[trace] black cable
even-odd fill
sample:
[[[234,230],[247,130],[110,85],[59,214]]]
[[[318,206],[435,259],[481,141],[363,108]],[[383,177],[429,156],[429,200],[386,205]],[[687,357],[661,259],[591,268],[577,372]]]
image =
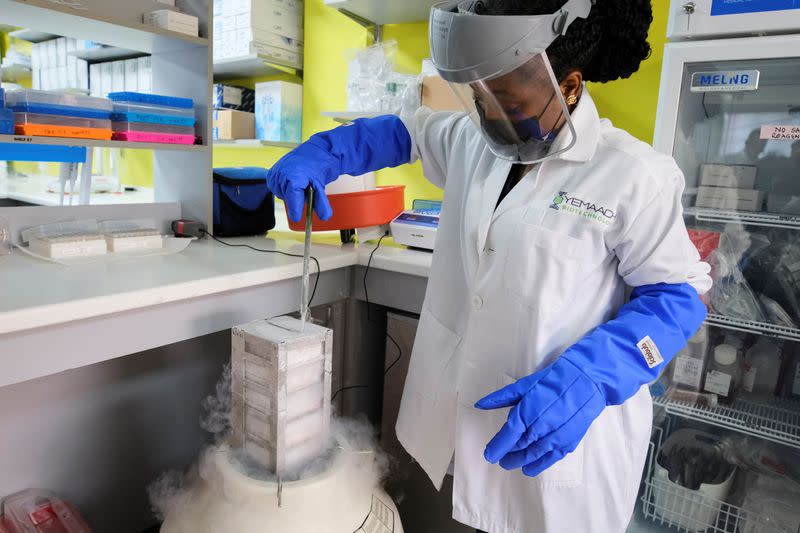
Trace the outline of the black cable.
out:
[[[389,235],[388,230],[378,241],[376,246],[371,253],[365,271],[363,281],[363,285],[365,296],[365,301],[367,305],[367,318],[369,322],[375,322],[370,315],[370,306],[367,285],[367,278],[370,270],[373,257],[381,245],[383,239]],[[386,335],[398,350],[398,356],[384,371],[384,377],[399,363],[402,358],[403,354],[402,350],[398,342],[387,331]],[[333,402],[340,393],[348,390],[357,389],[366,389],[371,388],[367,385],[356,385],[341,388],[334,393],[331,400]]]
[[[304,259],[303,255],[289,253],[278,250],[268,250],[257,248],[248,244],[236,244],[227,242],[215,236],[206,230],[201,229],[200,232],[210,237],[215,241],[228,247],[241,248],[246,248],[257,252],[278,254],[283,256]],[[316,293],[321,273],[320,263],[316,257],[310,255],[310,258],[315,262],[317,269],[317,274],[312,292],[308,304],[309,308],[310,308]]]
[[[333,403],[338,395],[342,392],[349,390],[356,389],[368,389],[369,387],[370,386],[362,385],[358,385],[354,386],[351,386],[343,387],[336,391],[332,397],[331,398],[331,402]]]
[[[374,322],[370,316],[370,305],[367,286],[367,279],[371,266],[372,261],[375,254],[379,249],[384,238],[388,236],[389,232],[387,231],[378,241],[376,246],[370,254],[363,279],[363,287],[365,295],[365,301],[367,305],[367,317],[369,322]],[[388,366],[384,372],[385,377],[392,369],[401,360],[403,355],[402,350],[398,342],[386,330],[386,335],[395,346],[397,349],[399,354],[395,360]]]

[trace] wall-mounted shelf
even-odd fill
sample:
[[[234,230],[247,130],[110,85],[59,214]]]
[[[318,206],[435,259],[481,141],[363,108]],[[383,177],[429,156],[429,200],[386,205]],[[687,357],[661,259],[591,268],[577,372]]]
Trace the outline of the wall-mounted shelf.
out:
[[[151,150],[193,152],[203,152],[208,150],[208,146],[200,145],[189,145],[133,142],[120,141],[49,137],[31,137],[12,135],[0,135],[0,143],[7,143],[24,145],[82,147],[117,148]]]
[[[218,140],[214,141],[214,148],[221,148],[248,149],[271,147],[278,148],[292,149],[298,146],[298,143],[284,142],[276,142],[253,139],[241,139],[237,140]]]
[[[721,328],[762,335],[794,341],[800,341],[800,328],[781,326],[768,323],[742,320],[715,314],[708,314],[706,321],[707,324]]]
[[[321,116],[330,118],[335,121],[341,123],[349,123],[357,119],[364,118],[373,118],[391,113],[377,112],[363,112],[341,111],[321,111]]]
[[[9,36],[12,37],[31,42],[36,43],[54,39],[58,37],[58,35],[53,34],[30,29],[19,29],[10,33]]]
[[[214,79],[219,80],[273,76],[284,74],[289,74],[295,76],[302,77],[302,70],[293,65],[283,64],[266,55],[256,54],[236,58],[228,58],[215,61],[213,68],[214,70]]]
[[[684,214],[695,217],[698,221],[722,223],[738,222],[744,225],[772,227],[792,229],[800,229],[800,216],[796,215],[787,215],[759,212],[750,212],[691,207],[684,209]]]
[[[65,2],[61,3],[48,0],[0,0],[0,10],[6,23],[25,28],[37,28],[35,32],[20,33],[27,40],[40,39],[54,35],[90,40],[145,53],[163,52],[185,48],[189,46],[201,46],[208,47],[210,41],[204,37],[196,37],[141,23],[141,16],[145,12],[163,8],[163,4],[153,0],[144,0],[136,2],[117,2],[111,3],[100,0],[81,0],[82,9],[76,9]]]
[[[147,55],[141,52],[112,46],[100,46],[100,47],[78,50],[67,52],[67,54],[90,62],[97,62],[121,60],[139,57]]]
[[[341,11],[346,15],[352,14],[378,25],[428,21],[431,7],[440,0],[406,0],[402,1],[368,0],[325,0],[326,5]]]
[[[653,399],[655,404],[665,408],[667,412],[679,416],[696,420],[741,433],[751,435],[796,448],[800,448],[800,404],[790,401],[774,400],[763,403],[739,399],[729,406],[720,405],[713,408],[699,406],[691,403],[674,401],[661,396]]]

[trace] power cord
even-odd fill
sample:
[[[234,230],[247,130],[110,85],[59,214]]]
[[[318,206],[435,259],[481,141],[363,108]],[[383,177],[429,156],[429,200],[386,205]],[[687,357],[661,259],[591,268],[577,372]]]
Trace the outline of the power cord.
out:
[[[370,254],[363,278],[363,285],[365,300],[367,307],[367,316],[368,322],[375,323],[370,313],[370,305],[367,286],[367,279],[370,271],[373,258],[375,254],[381,246],[383,239],[389,235],[389,231],[386,231],[379,239],[375,247]],[[384,377],[402,360],[403,354],[402,348],[399,344],[391,335],[387,330],[386,335],[397,349],[398,355],[395,359],[384,371]],[[367,385],[355,385],[343,387],[337,390],[332,397],[331,401],[333,402],[339,394],[348,390],[359,389],[367,389],[371,387]]]
[[[246,248],[256,252],[265,253],[271,253],[284,256],[303,259],[305,257],[301,254],[293,254],[277,250],[269,250],[257,248],[248,244],[237,244],[227,242],[215,236],[203,228],[198,231],[203,234],[211,238],[215,241],[226,246],[236,248]],[[313,301],[317,290],[321,271],[320,263],[317,258],[313,256],[309,257],[315,262],[317,269],[317,273],[313,289],[308,304],[310,308]]]

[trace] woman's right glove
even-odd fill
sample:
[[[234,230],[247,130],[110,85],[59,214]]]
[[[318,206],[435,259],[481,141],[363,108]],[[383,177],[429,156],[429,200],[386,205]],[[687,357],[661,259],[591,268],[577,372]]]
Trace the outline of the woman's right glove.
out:
[[[272,192],[286,203],[290,219],[296,222],[303,216],[306,188],[311,185],[314,190],[314,209],[320,220],[328,220],[333,213],[325,193],[325,186],[344,174],[357,176],[369,172],[410,162],[412,141],[409,132],[398,116],[388,115],[369,119],[359,119],[350,124],[316,134],[278,161],[270,170],[268,176],[268,186]]]

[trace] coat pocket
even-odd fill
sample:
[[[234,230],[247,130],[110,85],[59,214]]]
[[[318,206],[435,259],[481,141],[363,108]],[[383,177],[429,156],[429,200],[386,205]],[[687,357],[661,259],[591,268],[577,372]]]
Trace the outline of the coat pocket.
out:
[[[555,313],[571,300],[571,292],[576,285],[580,284],[593,263],[594,251],[594,244],[542,226],[523,222],[519,225],[508,243],[503,280],[505,291],[511,300],[519,302],[523,307],[538,309],[542,312]]]
[[[453,356],[461,338],[445,326],[430,312],[427,306],[423,306],[413,349],[412,358],[406,383],[406,390],[411,391],[430,399],[436,399],[439,390],[443,385],[444,372]]]

